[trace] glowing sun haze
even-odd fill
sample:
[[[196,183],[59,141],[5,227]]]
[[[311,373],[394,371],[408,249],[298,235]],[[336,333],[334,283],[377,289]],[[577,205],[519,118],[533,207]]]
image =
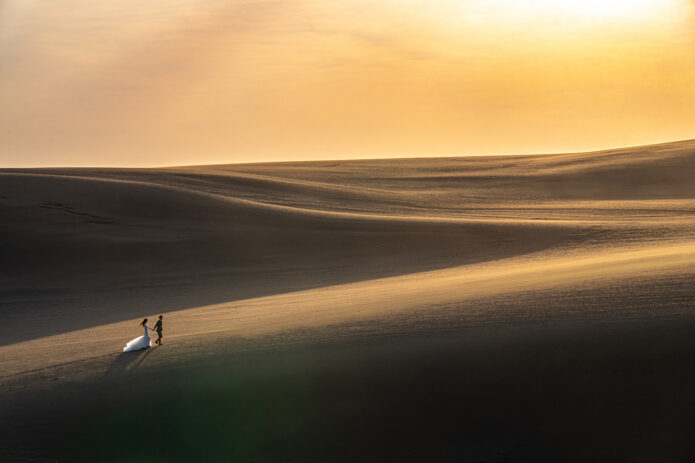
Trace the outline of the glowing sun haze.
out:
[[[63,0],[59,1],[2,0],[0,12],[0,166],[110,165],[117,166],[169,165],[281,160],[577,151],[695,138],[695,32],[692,0],[243,0]]]

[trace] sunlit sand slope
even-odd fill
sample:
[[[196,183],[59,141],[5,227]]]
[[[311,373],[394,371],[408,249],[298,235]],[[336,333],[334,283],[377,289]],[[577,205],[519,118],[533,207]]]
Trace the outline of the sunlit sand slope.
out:
[[[282,334],[295,330],[328,328],[346,323],[389,317],[421,311],[425,317],[444,319],[453,315],[450,311],[437,314],[442,307],[463,306],[492,297],[538,291],[577,288],[589,291],[591,287],[611,281],[615,284],[624,284],[631,279],[648,280],[657,276],[679,278],[695,275],[695,243],[613,249],[581,254],[563,254],[556,256],[541,254],[486,263],[338,285],[223,303],[171,312],[167,317],[167,341],[174,343],[173,350],[188,359],[197,352],[220,352],[219,348],[205,346],[206,340],[212,344],[225,337],[244,339],[252,337]],[[137,321],[130,320],[18,343],[0,348],[5,357],[4,366],[5,379],[17,380],[12,376],[58,364],[68,364],[86,359],[103,357],[120,349],[126,335],[136,332]],[[529,307],[520,304],[516,313],[508,313],[509,323],[514,323],[521,315],[525,320],[561,322],[565,316],[568,322],[597,318],[667,317],[684,315],[682,303],[675,309],[659,304],[637,311],[619,304],[600,312],[587,308],[586,313],[569,315],[561,308],[552,305]],[[454,317],[481,317],[481,311],[468,308],[458,312]],[[170,362],[184,358],[174,356]]]

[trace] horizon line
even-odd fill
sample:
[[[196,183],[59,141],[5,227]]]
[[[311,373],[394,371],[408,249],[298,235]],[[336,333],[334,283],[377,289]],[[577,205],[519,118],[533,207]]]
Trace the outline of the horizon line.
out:
[[[343,158],[274,160],[267,160],[232,162],[193,164],[159,164],[136,166],[128,165],[60,165],[26,166],[0,166],[0,170],[47,169],[90,169],[94,168],[105,169],[158,169],[213,166],[235,166],[266,164],[307,163],[338,162],[347,162],[393,160],[440,159],[467,158],[521,157],[538,156],[596,154],[606,152],[655,147],[665,145],[695,142],[695,138],[690,138],[635,145],[610,147],[584,151],[554,151],[526,153],[483,154],[421,155],[414,155],[410,156],[397,154],[392,156]]]

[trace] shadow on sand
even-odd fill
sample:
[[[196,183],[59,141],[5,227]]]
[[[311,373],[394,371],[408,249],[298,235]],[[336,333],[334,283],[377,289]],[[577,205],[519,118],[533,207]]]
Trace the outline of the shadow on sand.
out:
[[[115,359],[108,369],[104,376],[108,377],[133,372],[138,369],[148,356],[152,353],[155,348],[150,347],[150,348],[129,352],[123,352],[117,355]]]

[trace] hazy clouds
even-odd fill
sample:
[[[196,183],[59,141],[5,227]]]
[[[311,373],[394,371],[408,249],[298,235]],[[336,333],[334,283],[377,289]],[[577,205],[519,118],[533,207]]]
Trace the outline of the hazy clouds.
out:
[[[0,7],[0,165],[161,165],[262,160],[556,151],[578,150],[695,137],[695,50],[690,2],[637,0],[618,12],[573,11],[543,0],[521,9],[512,0],[428,1],[338,1],[300,0],[270,1],[177,0],[59,1],[4,0]]]

